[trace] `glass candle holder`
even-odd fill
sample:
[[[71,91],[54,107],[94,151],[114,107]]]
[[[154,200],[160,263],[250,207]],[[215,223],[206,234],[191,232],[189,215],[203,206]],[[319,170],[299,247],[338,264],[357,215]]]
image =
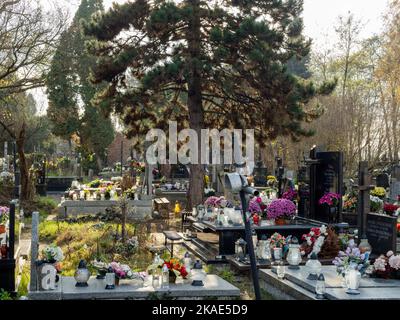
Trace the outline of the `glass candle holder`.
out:
[[[115,273],[106,273],[105,278],[106,285],[105,289],[108,290],[115,289]]]
[[[285,270],[286,272],[285,266],[283,261],[280,261],[277,266],[277,275],[279,279],[283,280],[285,276]]]

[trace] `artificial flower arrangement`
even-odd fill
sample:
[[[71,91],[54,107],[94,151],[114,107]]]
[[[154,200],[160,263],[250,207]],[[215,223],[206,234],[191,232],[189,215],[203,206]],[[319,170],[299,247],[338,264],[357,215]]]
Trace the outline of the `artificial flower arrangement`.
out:
[[[61,248],[55,245],[50,245],[48,246],[42,250],[42,259],[47,262],[52,263],[57,262],[61,262],[64,258],[64,256]]]
[[[170,278],[183,277],[181,278],[186,279],[189,274],[184,265],[181,261],[175,258],[171,258],[168,260],[164,260],[160,259],[158,263],[154,264],[154,263],[147,268],[147,271],[150,272],[158,269],[162,269],[164,265],[166,265],[169,271]]]
[[[385,188],[381,187],[376,187],[371,191],[371,195],[381,198],[381,199],[385,197],[386,196],[386,192]]]
[[[376,196],[370,195],[370,211],[373,212],[379,212],[382,208],[383,210],[384,203],[382,199]]]
[[[48,246],[42,250],[41,254],[42,258],[38,263],[41,264],[46,263],[53,264],[58,274],[62,271],[61,261],[65,260],[64,259],[64,256],[61,248],[55,245],[50,245]]]
[[[185,267],[178,259],[172,258],[170,260],[164,261],[163,266],[166,265],[170,273],[170,275],[174,275],[173,274],[177,277],[181,277],[185,280],[188,275],[188,273]]]
[[[391,204],[389,203],[385,203],[383,207],[384,212],[388,215],[394,215],[395,213],[399,208],[399,206],[397,205]]]
[[[347,269],[351,267],[351,266],[355,266],[361,274],[365,274],[370,266],[369,258],[370,252],[361,253],[360,249],[357,246],[354,240],[352,238],[348,244],[347,250],[343,251],[339,251],[338,255],[332,262],[336,267],[338,274],[344,276]]]
[[[389,251],[384,255],[380,255],[375,261],[372,266],[371,275],[372,277],[388,279],[400,279],[400,255],[394,255],[393,251]]]
[[[357,206],[358,200],[356,195],[354,194],[345,194],[347,195],[343,196],[343,209],[348,212],[353,212],[357,210]]]
[[[286,238],[277,232],[273,234],[268,240],[270,244],[271,249],[276,248],[283,248],[287,243]]]
[[[312,228],[308,234],[304,234],[302,237],[303,242],[301,246],[301,255],[307,255],[308,259],[312,253],[316,253],[319,257],[328,259],[335,257],[338,251],[340,250],[339,239],[333,228],[328,228],[324,225],[319,228]]]
[[[111,272],[115,273],[116,278],[121,279],[133,279],[135,276],[135,274],[134,274],[129,266],[125,264],[121,264],[117,262],[114,261],[110,263],[108,267],[108,271]]]
[[[223,196],[220,197],[212,196],[208,198],[207,198],[204,204],[205,204],[206,207],[211,208],[225,208],[234,206],[232,204],[232,203]]]
[[[134,200],[135,199],[135,195],[137,191],[137,188],[134,186],[124,191],[124,195],[126,195],[128,199]]]
[[[293,217],[296,213],[296,205],[291,201],[287,199],[274,199],[268,206],[267,211],[267,215],[268,219],[289,219]]]
[[[338,206],[341,195],[331,192],[329,192],[327,193],[319,199],[319,204],[322,205],[326,205],[330,207],[334,207]]]
[[[9,208],[5,206],[0,206],[0,224],[6,224],[9,218]]]
[[[301,246],[301,251],[302,255],[306,255],[307,253],[308,258],[310,257],[312,253],[316,253],[317,255],[319,254],[324,243],[325,239],[328,235],[327,231],[327,227],[323,224],[322,226],[318,228],[319,227],[312,228],[308,234],[303,234],[302,236],[302,240],[306,242]]]

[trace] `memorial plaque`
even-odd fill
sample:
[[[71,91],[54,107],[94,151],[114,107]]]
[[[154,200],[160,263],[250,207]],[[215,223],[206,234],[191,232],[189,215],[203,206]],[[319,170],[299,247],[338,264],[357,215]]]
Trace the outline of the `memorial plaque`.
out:
[[[397,218],[389,216],[372,213],[369,213],[367,217],[367,235],[368,241],[372,247],[372,253],[375,255],[386,254],[390,250],[396,253],[397,239],[397,232],[396,228],[397,222]]]
[[[390,186],[389,182],[389,178],[388,174],[384,173],[383,174],[379,174],[376,178],[376,183],[377,187],[382,187],[386,189],[387,188]]]

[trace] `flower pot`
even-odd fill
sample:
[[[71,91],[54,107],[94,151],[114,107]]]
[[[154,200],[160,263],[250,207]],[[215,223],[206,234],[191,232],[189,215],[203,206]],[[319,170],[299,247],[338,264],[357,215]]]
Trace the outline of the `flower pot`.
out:
[[[115,286],[119,286],[120,280],[120,278],[116,277],[115,278]]]
[[[6,233],[6,226],[4,224],[0,224],[0,234]]]
[[[4,244],[2,246],[1,244],[0,251],[0,256],[2,259],[6,259],[7,257],[7,246],[8,245]]]
[[[177,277],[175,273],[173,272],[169,272],[169,283],[175,284],[176,282]]]
[[[275,219],[275,224],[278,225],[286,225],[287,223],[287,219],[282,218],[279,218]]]

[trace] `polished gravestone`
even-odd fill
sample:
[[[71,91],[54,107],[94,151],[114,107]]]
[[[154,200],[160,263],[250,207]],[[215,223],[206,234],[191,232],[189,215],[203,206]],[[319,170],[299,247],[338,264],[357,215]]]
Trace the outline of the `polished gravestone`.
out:
[[[383,254],[391,250],[396,253],[397,241],[397,218],[381,214],[369,213],[367,216],[367,220],[366,235],[370,244],[372,248],[372,253],[376,255]]]
[[[335,266],[322,266],[321,274],[324,274],[326,287],[326,299],[331,300],[400,300],[400,280],[389,280],[370,278],[362,278],[360,282],[359,295],[350,295],[346,293],[346,289],[342,285],[342,278],[337,274]],[[282,280],[277,277],[275,269],[269,270],[260,270],[259,272],[261,281],[265,289],[276,296],[279,299],[286,299],[315,300],[315,289],[316,281],[307,279],[308,274],[306,267],[301,266],[299,270],[294,270],[286,268],[285,279]]]

